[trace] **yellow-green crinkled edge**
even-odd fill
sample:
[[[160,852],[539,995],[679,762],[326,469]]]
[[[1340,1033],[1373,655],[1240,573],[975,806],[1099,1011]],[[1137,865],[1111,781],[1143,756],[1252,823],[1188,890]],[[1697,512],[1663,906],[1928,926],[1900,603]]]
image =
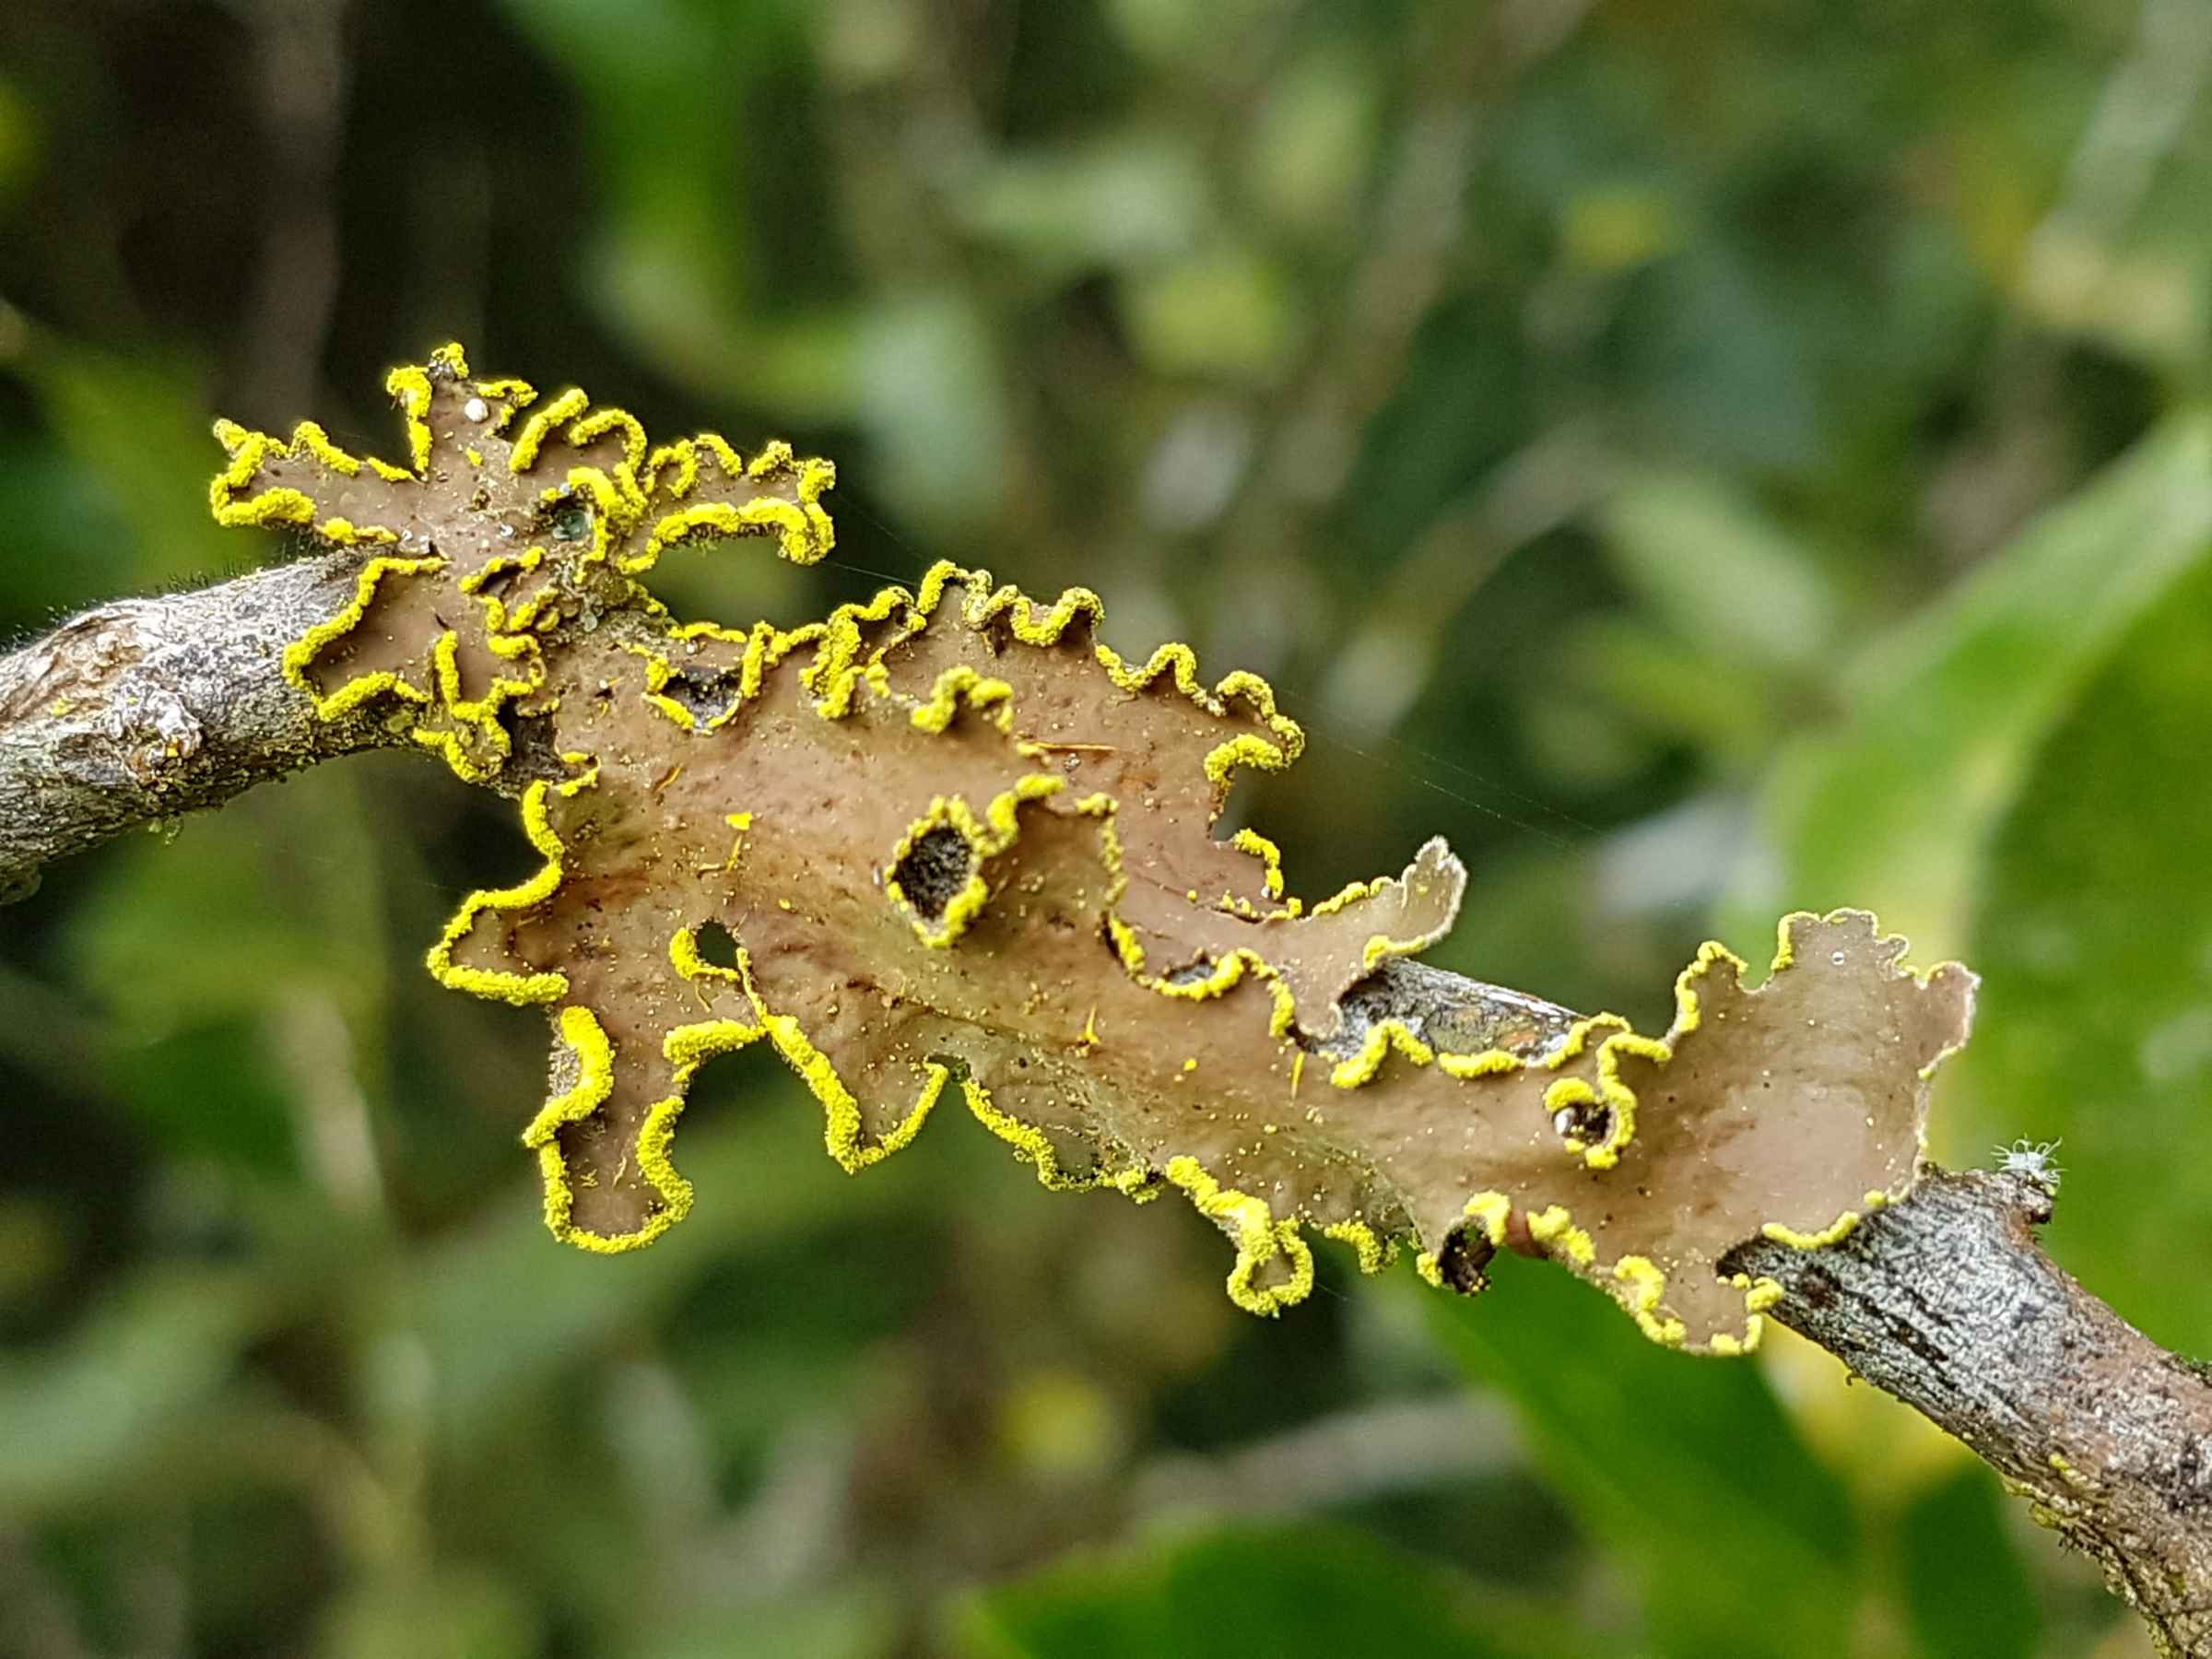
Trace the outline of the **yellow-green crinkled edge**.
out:
[[[547,817],[548,784],[542,781],[531,783],[523,799],[522,815],[525,835],[547,862],[529,880],[512,888],[479,890],[465,899],[425,959],[429,972],[442,986],[482,998],[525,1006],[556,1001],[569,993],[569,977],[554,970],[526,975],[455,964],[453,948],[470,932],[480,914],[518,912],[551,900],[564,877],[564,849]],[[563,794],[573,792],[563,784]]]

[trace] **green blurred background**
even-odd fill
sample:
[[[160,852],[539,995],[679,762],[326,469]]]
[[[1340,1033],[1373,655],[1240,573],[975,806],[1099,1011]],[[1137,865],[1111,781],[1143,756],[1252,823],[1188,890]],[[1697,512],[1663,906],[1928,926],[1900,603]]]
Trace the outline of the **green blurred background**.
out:
[[[2205,0],[9,0],[0,30],[0,633],[18,637],[97,598],[222,576],[285,549],[205,521],[215,413],[397,452],[382,370],[458,335],[481,371],[582,383],[668,429],[784,436],[841,461],[838,561],[798,572],[749,546],[691,554],[655,579],[679,610],[791,622],[949,555],[1041,590],[1096,585],[1124,652],[1172,636],[1274,677],[1312,752],[1233,805],[1284,843],[1295,890],[1322,895],[1446,833],[1477,872],[1464,925],[1434,959],[1572,1004],[1663,1020],[1673,971],[1712,933],[1761,962],[1780,911],[1853,902],[1986,974],[1982,1036],[1942,1082],[1937,1152],[1971,1163],[1994,1140],[2065,1138],[2057,1256],[2165,1343],[2212,1350],[2212,866],[2203,735],[2212,706],[2212,124]],[[439,992],[417,964],[459,894],[531,866],[510,809],[418,759],[342,764],[63,867],[0,927],[0,1655],[16,1655],[782,1656],[2141,1654],[2142,1638],[1970,1458],[1785,1333],[1747,1364],[1662,1353],[1596,1294],[1521,1262],[1466,1304],[1326,1258],[1322,1295],[1275,1323],[1229,1305],[1226,1244],[1185,1206],[1046,1195],[994,1139],[957,1116],[856,1181],[824,1158],[816,1107],[765,1054],[716,1065],[685,1122],[697,1214],[652,1253],[604,1262],[551,1244],[518,1135],[543,1077],[540,1022]]]

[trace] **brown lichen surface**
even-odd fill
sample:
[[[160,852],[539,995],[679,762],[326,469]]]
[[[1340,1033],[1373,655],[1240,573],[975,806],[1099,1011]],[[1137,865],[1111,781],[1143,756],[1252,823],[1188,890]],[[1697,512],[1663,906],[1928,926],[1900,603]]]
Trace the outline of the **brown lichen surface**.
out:
[[[472,896],[430,955],[431,971],[455,989],[548,1009],[556,1039],[548,1100],[529,1127],[556,1235],[602,1252],[648,1243],[690,1206],[669,1147],[688,1085],[706,1059],[759,1041],[776,1049],[823,1104],[830,1154],[855,1171],[902,1146],[933,1110],[967,1108],[1055,1186],[1111,1185],[1140,1200],[1177,1187],[1235,1241],[1232,1298],[1272,1313],[1311,1288],[1312,1232],[1344,1242],[1370,1270],[1410,1241],[1428,1277],[1472,1288],[1500,1245],[1550,1254],[1611,1292],[1654,1339],[1734,1352],[1757,1340],[1769,1284],[1722,1280],[1719,1257],[1761,1233],[1813,1249],[1913,1183],[1931,1068],[1965,1038],[1974,982],[1958,968],[1913,977],[1864,913],[1788,919],[1771,982],[1747,990],[1736,959],[1711,946],[1681,977],[1673,1029],[1656,1038],[1500,992],[1495,1007],[1442,1014],[1392,1001],[1393,969],[1450,927],[1466,877],[1440,841],[1402,873],[1302,907],[1263,837],[1212,833],[1233,773],[1293,762],[1303,737],[1254,676],[1205,681],[1183,646],[1129,662],[1095,640],[1100,601],[1079,588],[1045,606],[952,565],[806,626],[677,624],[637,581],[676,540],[761,532],[801,562],[828,551],[827,465],[777,447],[743,458],[712,435],[655,449],[630,417],[509,381],[477,382],[453,347],[391,380],[408,423],[410,466],[355,460],[306,427],[288,442],[218,427],[234,460],[213,494],[225,522],[295,524],[341,545],[376,544],[354,606],[297,643],[287,666],[332,718],[376,706],[467,778],[518,794],[542,866],[512,888]]]

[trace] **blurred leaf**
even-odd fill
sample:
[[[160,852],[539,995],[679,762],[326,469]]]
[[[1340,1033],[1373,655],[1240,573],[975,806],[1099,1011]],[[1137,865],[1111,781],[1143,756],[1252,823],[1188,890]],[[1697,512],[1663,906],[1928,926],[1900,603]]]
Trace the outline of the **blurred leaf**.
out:
[[[717,1089],[711,1071],[689,1108],[673,1156],[703,1199],[691,1218],[653,1248],[614,1263],[551,1247],[535,1215],[536,1197],[489,1206],[477,1228],[422,1253],[403,1292],[407,1324],[418,1333],[436,1383],[440,1429],[461,1444],[486,1431],[517,1392],[593,1349],[611,1328],[650,1324],[735,1251],[825,1225],[856,1229],[912,1204],[949,1148],[949,1135],[925,1135],[899,1158],[855,1182],[823,1155],[818,1135],[789,1116],[799,1104],[781,1070],[755,1067],[755,1075],[773,1080],[768,1090],[748,1091],[747,1111]]]
[[[2033,1588],[2009,1531],[1996,1477],[1980,1465],[1965,1465],[1914,1498],[1900,1519],[1896,1533],[1906,1601],[1921,1651],[1934,1659],[2012,1659],[2036,1651],[2043,1624]]]
[[[250,1282],[238,1274],[173,1269],[145,1269],[119,1294],[91,1309],[67,1337],[37,1354],[0,1353],[0,1512],[46,1508],[87,1496],[129,1477],[158,1438],[184,1427],[191,1410],[219,1388],[253,1330],[262,1305]]]
[[[2019,800],[1996,837],[1971,959],[1985,977],[1982,1027],[1962,1067],[1978,1140],[2064,1139],[2065,1194],[2048,1240],[2054,1254],[2159,1341],[2194,1353],[2212,1349],[2212,1282],[2195,1271],[2145,1271],[2147,1264],[2194,1263],[2212,1257],[2212,1204],[2200,1147],[2212,1085],[2212,870],[2206,859],[2206,825],[2212,820],[2212,772],[2205,764],[2205,731],[2212,717],[2212,564],[2183,580],[2123,641],[2038,753]]]
[[[1018,254],[1041,277],[1064,277],[1088,267],[1117,269],[1150,265],[1187,254],[1214,214],[1205,172],[1191,145],[1158,129],[1139,129],[1071,147],[1009,154],[977,175],[955,198],[956,208],[972,232]]]
[[[135,555],[126,565],[118,548],[103,586],[112,592],[206,577],[236,568],[253,547],[216,524],[204,507],[206,486],[225,457],[212,437],[205,376],[187,362],[140,349],[125,357],[45,332],[32,335],[18,360],[36,391],[65,451],[83,466],[135,535]]]
[[[840,416],[850,408],[845,310],[830,303],[830,190],[817,171],[825,152],[803,117],[811,85],[804,8],[780,0],[509,0],[501,8],[515,28],[566,74],[570,95],[583,113],[588,156],[605,206],[582,219],[573,255],[587,291],[632,347],[669,378],[718,403],[736,397],[781,410],[784,419]]]
[[[1193,6],[1186,0],[1106,0],[1103,9],[1126,45],[1147,59],[1162,74],[1197,76],[1218,76],[1249,54],[1248,37],[1291,7],[1295,0],[1212,0],[1205,6]]]
[[[872,476],[906,513],[943,533],[971,528],[994,515],[1006,487],[1010,441],[994,339],[969,295],[950,291],[888,299],[860,322],[853,351],[859,420],[875,448]]]
[[[106,599],[129,582],[132,526],[91,467],[54,443],[27,438],[0,450],[0,522],[8,525],[9,555],[0,561],[0,616],[11,611],[43,627],[54,611]]]
[[[912,1651],[900,1642],[900,1609],[892,1598],[878,1589],[863,1584],[768,1604],[748,1602],[703,1610],[665,1630],[650,1631],[634,1650],[640,1659],[751,1659],[771,1654],[775,1659],[867,1659],[873,1655]]]
[[[1692,241],[1683,253],[1646,266],[1631,278],[1622,314],[1622,337],[1628,357],[1624,390],[1638,403],[1652,431],[1669,446],[1688,447],[1739,465],[1804,467],[1821,445],[1820,419],[1803,316],[1783,307],[1781,296],[1750,267],[1739,251],[1710,234]]]
[[[1834,598],[1811,551],[1784,533],[1748,501],[1707,476],[1654,472],[1624,481],[1599,515],[1616,568],[1631,588],[1687,641],[1724,666],[1804,671],[1816,666],[1827,652],[1836,622]]]
[[[1579,1650],[1561,1644],[1556,1627],[1538,1631],[1487,1609],[1482,1587],[1441,1567],[1404,1555],[1348,1529],[1309,1524],[1225,1532],[1171,1547],[1152,1547],[1115,1557],[1078,1553],[1025,1580],[973,1596],[959,1622],[960,1652],[976,1659],[1152,1659],[1228,1647],[1273,1659],[1341,1659],[1357,1654],[1420,1654],[1425,1659],[1484,1659],[1492,1655],[1564,1655]]]
[[[1471,1300],[1421,1292],[1431,1328],[1474,1379],[1501,1391],[1520,1410],[1536,1462],[1576,1514],[1639,1578],[1653,1638],[1664,1654],[1796,1655],[1845,1649],[1860,1595],[1855,1520],[1841,1484],[1803,1445],[1752,1362],[1691,1358],[1648,1342],[1608,1300],[1547,1265],[1503,1261],[1489,1289]]]
[[[1965,943],[1967,908],[1988,833],[2015,796],[2037,739],[2061,716],[2131,622],[2204,555],[2212,534],[2212,419],[2196,413],[2172,420],[2067,503],[2047,513],[1937,605],[1862,654],[1848,675],[1852,715],[1840,730],[1811,735],[1784,751],[1767,789],[1762,822],[1774,861],[1748,872],[1729,911],[1728,933],[1741,939],[1765,935],[1775,914],[1791,909],[1864,905],[1912,938],[1918,961],[1958,952]]]
[[[118,1045],[107,1055],[106,1075],[119,1097],[127,1101],[134,1120],[169,1156],[211,1155],[230,1167],[273,1175],[289,1175],[298,1170],[298,1147],[288,1080],[276,1074],[265,1046],[247,1021],[229,1020],[187,1026],[145,1041]]]
[[[36,109],[9,79],[0,79],[0,203],[13,197],[30,179],[40,162],[45,138]]]
[[[1156,372],[1168,376],[1210,376],[1262,383],[1271,382],[1284,367],[1304,320],[1281,270],[1263,255],[1246,249],[1222,248],[1130,279],[1124,293],[1126,320],[1139,354]]]
[[[487,1575],[449,1570],[426,1583],[413,1578],[392,1579],[358,1591],[335,1607],[316,1648],[318,1659],[524,1659],[544,1650],[533,1608],[517,1589]]]
[[[1767,759],[1779,718],[1769,677],[1759,666],[1725,653],[1709,655],[1676,633],[1653,627],[1631,613],[1613,611],[1563,628],[1559,655],[1572,678],[1609,702],[1618,720],[1666,741],[1693,745],[1713,762],[1739,772]],[[1561,701],[1555,687],[1535,688],[1531,705]],[[1632,755],[1632,764],[1648,763],[1648,755]]]
[[[107,1003],[121,1027],[142,1037],[160,1037],[194,1023],[255,1017],[305,982],[352,1009],[373,1004],[382,994],[386,966],[377,864],[367,814],[353,780],[341,769],[324,769],[294,782],[282,795],[262,794],[233,803],[224,813],[183,819],[167,834],[135,837],[105,860],[100,884],[71,918],[67,947],[78,983]]]
[[[1273,76],[1250,139],[1249,165],[1253,193],[1277,220],[1310,237],[1335,238],[1359,217],[1359,194],[1371,161],[1378,114],[1376,91],[1370,73],[1358,55],[1336,48],[1312,53]]]

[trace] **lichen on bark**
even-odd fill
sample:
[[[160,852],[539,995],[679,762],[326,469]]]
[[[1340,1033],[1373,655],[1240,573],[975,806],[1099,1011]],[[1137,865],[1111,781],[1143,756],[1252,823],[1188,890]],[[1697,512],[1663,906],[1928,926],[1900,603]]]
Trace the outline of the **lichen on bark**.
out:
[[[1610,1292],[1653,1339],[1721,1353],[1754,1345],[1772,1282],[1719,1272],[1724,1254],[1754,1238],[1816,1249],[1911,1190],[1919,1168],[1930,1073],[1967,1035],[1974,981],[1955,965],[1914,976],[1863,912],[1785,918],[1771,982],[1749,990],[1735,957],[1709,945],[1678,980],[1671,1028],[1654,1036],[1512,994],[1443,1019],[1423,1011],[1410,961],[1452,926],[1466,872],[1439,841],[1396,875],[1302,905],[1264,835],[1214,833],[1235,773],[1294,763],[1304,738],[1257,676],[1206,680],[1183,645],[1125,660],[1096,638],[1101,602],[1080,587],[1046,605],[952,564],[806,624],[677,622],[640,580],[678,541],[760,534],[801,563],[829,552],[830,466],[772,444],[747,458],[712,433],[655,447],[629,415],[512,380],[479,380],[454,347],[391,377],[408,442],[406,465],[348,456],[310,424],[287,440],[218,426],[231,458],[211,497],[224,523],[286,524],[367,555],[349,599],[291,643],[285,669],[324,719],[378,718],[471,780],[518,797],[539,867],[514,886],[469,897],[428,959],[453,989],[548,1010],[555,1041],[548,1097],[523,1137],[539,1158],[551,1230],[598,1252],[644,1245],[684,1217],[693,1199],[671,1150],[690,1079],[715,1054],[766,1041],[819,1100],[830,1153],[853,1171],[892,1153],[952,1100],[1012,1145],[1049,1186],[1182,1191],[1236,1246],[1228,1288],[1241,1307],[1273,1314],[1311,1289],[1313,1234],[1344,1243],[1370,1271],[1409,1243],[1430,1280],[1471,1290],[1500,1247],[1548,1254]]]

